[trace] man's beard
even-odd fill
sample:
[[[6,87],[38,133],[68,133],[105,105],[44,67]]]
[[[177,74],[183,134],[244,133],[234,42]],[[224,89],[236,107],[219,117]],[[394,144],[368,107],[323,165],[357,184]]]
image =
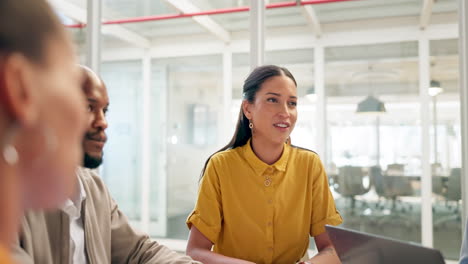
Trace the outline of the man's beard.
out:
[[[83,164],[85,168],[94,169],[98,167],[102,164],[103,160],[103,155],[100,156],[102,157],[93,157],[85,153],[84,156],[84,164]]]

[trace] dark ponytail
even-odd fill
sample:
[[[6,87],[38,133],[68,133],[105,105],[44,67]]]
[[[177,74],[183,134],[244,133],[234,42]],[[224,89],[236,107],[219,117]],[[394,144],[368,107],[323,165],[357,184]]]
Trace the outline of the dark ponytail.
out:
[[[254,103],[256,94],[260,89],[262,84],[271,77],[280,76],[284,75],[290,78],[294,83],[297,86],[296,80],[295,79],[288,69],[274,65],[266,65],[255,68],[246,79],[243,86],[243,99],[250,103]],[[200,180],[203,177],[208,163],[212,156],[219,152],[245,145],[252,136],[251,129],[248,127],[250,122],[243,112],[242,105],[240,106],[239,117],[237,122],[236,129],[232,138],[228,144],[211,155],[206,161],[200,176]]]

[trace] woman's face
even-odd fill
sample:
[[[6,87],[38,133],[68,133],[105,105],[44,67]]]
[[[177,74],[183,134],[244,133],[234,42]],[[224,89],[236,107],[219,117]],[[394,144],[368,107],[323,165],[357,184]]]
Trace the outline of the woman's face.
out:
[[[246,116],[253,124],[253,137],[261,138],[276,144],[283,144],[289,137],[295,125],[297,118],[297,89],[293,80],[286,76],[282,75],[270,78],[265,81],[257,92],[253,104],[246,101],[243,102],[243,109]]]
[[[25,83],[31,86],[30,107],[35,110],[34,121],[22,128],[19,136],[15,141],[18,146],[19,161],[23,189],[25,208],[51,208],[59,206],[65,199],[69,197],[75,189],[76,177],[75,170],[82,161],[82,149],[81,144],[86,126],[87,119],[85,99],[80,87],[81,75],[76,63],[71,44],[67,38],[56,38],[49,40],[45,50],[44,63],[39,65],[31,62]]]

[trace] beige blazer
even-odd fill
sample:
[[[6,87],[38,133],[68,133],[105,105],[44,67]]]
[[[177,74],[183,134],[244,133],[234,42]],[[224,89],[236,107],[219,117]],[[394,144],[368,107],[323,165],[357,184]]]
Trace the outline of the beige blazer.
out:
[[[87,196],[82,207],[82,215],[84,223],[86,255],[89,264],[122,263],[168,263],[175,264],[198,263],[187,256],[181,255],[150,239],[147,235],[137,231],[131,227],[126,216],[121,212],[102,181],[96,173],[88,169],[80,168],[77,173],[81,180]],[[13,258],[17,263],[24,264],[36,263],[41,264],[64,264],[69,263],[69,232],[70,226],[68,215],[60,210],[50,212],[38,211],[27,212],[22,220],[21,232],[18,240],[13,249]]]

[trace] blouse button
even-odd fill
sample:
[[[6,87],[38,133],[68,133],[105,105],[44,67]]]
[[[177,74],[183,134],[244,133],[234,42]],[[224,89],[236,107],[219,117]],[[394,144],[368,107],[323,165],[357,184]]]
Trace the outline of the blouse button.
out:
[[[266,224],[270,227],[272,226],[272,222],[271,221]]]

